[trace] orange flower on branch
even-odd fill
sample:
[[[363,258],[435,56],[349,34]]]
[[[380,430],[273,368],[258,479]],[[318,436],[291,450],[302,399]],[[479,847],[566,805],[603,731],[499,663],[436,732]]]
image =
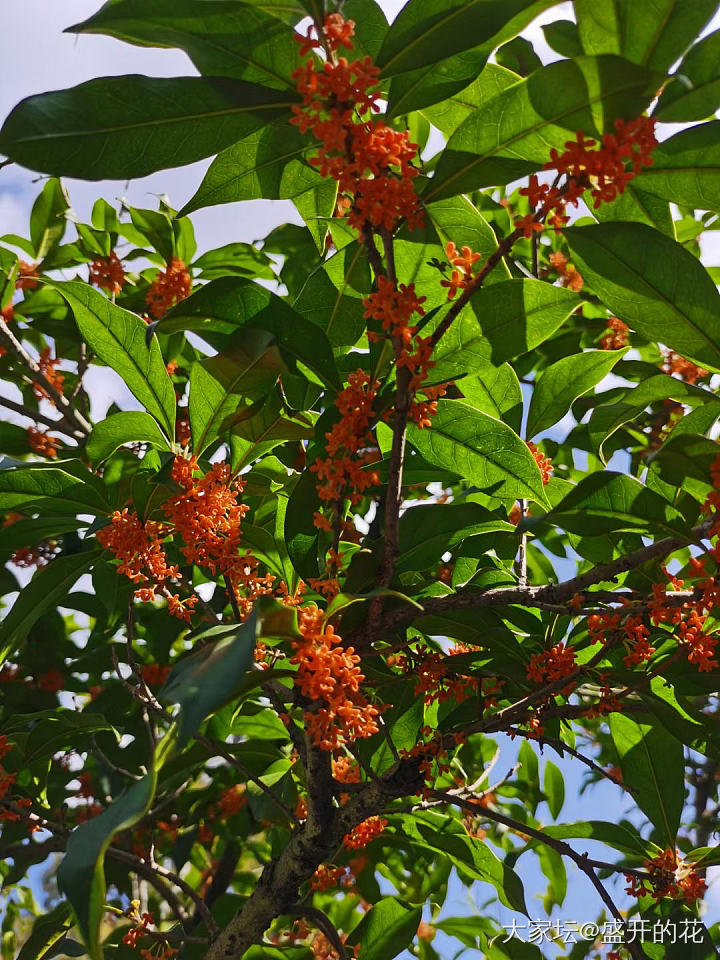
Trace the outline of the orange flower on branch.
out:
[[[122,263],[114,250],[107,257],[95,259],[89,266],[89,282],[99,288],[107,290],[110,294],[120,294],[126,282],[125,272]]]
[[[46,432],[44,432],[33,426],[27,427],[28,438],[28,442],[30,449],[42,456],[53,459],[57,458],[60,441]]]
[[[178,258],[174,258],[164,271],[157,274],[146,294],[146,301],[150,314],[156,319],[162,318],[169,310],[173,306],[189,296],[192,288],[192,279],[184,262]]]
[[[442,279],[440,285],[448,288],[448,299],[453,299],[458,290],[465,289],[473,278],[473,269],[475,264],[482,259],[482,255],[474,252],[465,244],[458,253],[455,243],[449,242],[446,247],[446,254],[450,263],[455,269],[452,270],[450,280]]]
[[[38,365],[41,373],[49,384],[59,393],[63,393],[65,377],[60,371],[56,369],[60,362],[60,358],[51,358],[51,347],[45,347],[42,351],[38,360]],[[50,395],[44,386],[40,383],[33,381],[32,388],[37,399],[46,399],[53,405],[55,405],[55,401]]]
[[[709,371],[700,367],[671,350],[665,352],[662,371],[671,375],[676,374],[684,381],[689,384],[694,385],[700,380],[709,376]]]
[[[37,288],[39,284],[38,279],[39,275],[37,269],[37,264],[31,264],[21,259],[18,262],[18,275],[14,285],[17,290],[28,290]]]
[[[691,903],[703,897],[707,887],[704,878],[694,870],[694,864],[683,860],[678,851],[667,849],[654,857],[645,860],[644,865],[648,872],[647,879],[633,874],[625,874],[628,885],[625,892],[635,897],[651,896],[656,901],[664,898],[681,899],[687,903]]]
[[[604,335],[600,341],[600,347],[604,350],[612,350],[619,349],[627,345],[628,341],[629,327],[621,320],[616,317],[610,317],[607,325],[610,332]]]
[[[384,831],[388,823],[387,819],[374,816],[365,820],[352,829],[353,830],[344,837],[343,844],[346,848],[355,850],[364,848]]]
[[[525,441],[541,472],[543,485],[547,485],[552,477],[553,469],[552,460],[548,457],[544,455],[532,441]]]

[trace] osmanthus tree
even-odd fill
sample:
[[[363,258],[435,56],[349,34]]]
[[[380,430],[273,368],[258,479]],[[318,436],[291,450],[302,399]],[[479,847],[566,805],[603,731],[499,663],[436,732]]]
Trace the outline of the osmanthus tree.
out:
[[[544,910],[563,904],[569,874],[582,885],[595,934],[566,938],[567,957],[713,957],[719,932],[700,923],[717,801],[720,450],[712,436],[720,411],[720,298],[697,241],[720,213],[719,34],[696,39],[715,12],[715,0],[575,0],[575,17],[543,28],[560,59],[544,66],[521,32],[552,0],[409,0],[390,27],[374,0],[283,0],[111,0],[74,32],[108,34],[135,44],[183,48],[201,75],[181,78],[110,77],[22,101],[0,131],[6,160],[49,175],[31,212],[30,237],[2,237],[2,464],[0,490],[4,592],[0,804],[5,904],[3,951],[26,960],[56,956],[297,960],[308,957],[389,960],[407,950],[424,960],[457,951],[490,958],[539,958],[549,949],[511,935],[492,917],[531,917],[517,865],[534,859],[548,879]],[[90,224],[77,220],[59,178],[130,178],[218,154],[185,210],[137,209],[97,200]],[[292,199],[305,224],[280,226],[259,245],[235,243],[197,255],[189,213],[205,206],[259,198]],[[583,785],[612,781],[617,803],[583,823],[563,820],[564,780],[553,753],[582,770]],[[455,918],[441,911],[451,875],[495,892],[484,915]],[[93,420],[92,388],[110,367],[127,388],[107,416]],[[60,896],[37,912],[28,871],[55,862]],[[497,766],[497,742],[507,733],[521,746],[509,774]]]

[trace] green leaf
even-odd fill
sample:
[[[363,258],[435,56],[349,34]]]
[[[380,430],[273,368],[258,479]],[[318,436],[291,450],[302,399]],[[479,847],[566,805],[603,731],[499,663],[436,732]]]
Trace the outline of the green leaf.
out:
[[[150,808],[157,784],[157,772],[154,766],[152,771],[123,792],[103,813],[81,825],[72,832],[68,840],[66,852],[57,874],[58,885],[69,901],[91,960],[102,960],[103,952],[100,942],[100,926],[105,910],[106,885],[103,864],[104,856],[116,833],[129,828],[139,821]]]
[[[0,512],[36,510],[65,515],[83,513],[102,515],[109,513],[111,509],[102,482],[77,461],[65,461],[51,467],[44,464],[21,465],[0,470]]]
[[[532,350],[554,334],[567,318],[580,304],[580,297],[570,291],[535,279],[513,279],[484,287],[475,295],[443,336],[434,354],[436,365],[431,373],[436,382],[464,374],[476,364],[486,368],[488,361],[496,365]]]
[[[542,26],[543,34],[548,45],[556,52],[567,58],[574,58],[582,55],[583,51],[576,23],[570,20],[559,20]]]
[[[323,331],[294,311],[286,301],[260,285],[240,278],[227,277],[209,283],[172,309],[160,323],[159,329],[166,333],[189,329],[202,333],[205,328],[227,333],[253,328],[273,334],[284,359],[292,365],[297,359],[324,384],[340,390],[341,384],[329,342]]]
[[[95,560],[99,558],[101,551],[96,549],[57,558],[45,567],[39,570],[22,590],[4,619],[0,623],[0,663],[25,640],[31,628],[47,610],[60,605],[78,579],[91,568]]]
[[[691,127],[662,142],[653,152],[653,164],[630,184],[632,189],[649,193],[684,206],[720,211],[720,121],[713,121]]]
[[[643,69],[616,57],[581,58],[572,61],[564,60],[549,64],[485,102],[464,121],[452,135],[423,194],[426,202],[488,186],[508,183],[543,168],[553,147],[561,150],[579,129],[590,135],[600,135],[618,117],[630,118],[642,111],[652,95],[647,74]]]
[[[511,18],[530,6],[539,7],[531,0],[409,0],[389,28],[377,58],[383,76],[391,76],[431,65],[445,58],[480,45],[501,31]],[[550,1],[539,8],[553,5]]]
[[[190,373],[189,417],[195,454],[199,454],[214,441],[228,433],[243,412],[249,417],[253,402],[260,400],[270,392],[280,372],[285,369],[271,333],[249,328],[234,335],[227,346],[217,354],[193,364]]]
[[[99,292],[86,284],[78,282],[53,283],[53,286],[69,304],[81,334],[91,348],[103,362],[115,370],[135,397],[158,422],[169,438],[174,437],[176,398],[172,382],[166,368],[157,340],[154,336],[146,344],[147,326],[139,316],[117,306]]]
[[[34,921],[31,933],[18,953],[16,960],[40,960],[67,932],[70,928],[70,905],[66,902],[61,902],[46,914],[37,917]]]
[[[240,242],[234,242],[207,252],[195,260],[192,265],[193,270],[198,270],[203,280],[209,281],[230,275],[251,278],[275,279],[275,275],[271,267],[272,262],[266,254],[259,250],[251,244]]]
[[[51,756],[55,753],[73,747],[86,748],[89,736],[95,733],[114,730],[112,726],[102,715],[68,710],[60,710],[53,716],[39,720],[32,728],[25,744],[25,762],[29,764],[39,759]]]
[[[428,813],[401,816],[402,843],[417,844],[421,850],[427,848],[449,858],[456,864],[476,878],[494,885],[503,904],[527,915],[522,882],[514,871],[498,859],[487,844],[478,842],[468,836],[457,820],[452,820],[445,816]]]
[[[589,839],[604,843],[627,854],[637,857],[646,855],[648,846],[639,833],[630,823],[618,824],[606,821],[587,821],[569,824],[549,825],[543,826],[543,831],[551,838],[564,840],[569,839]]]
[[[492,99],[521,79],[515,74],[495,64],[489,63],[478,75],[473,63],[471,72],[472,82],[447,99],[423,109],[423,114],[447,137],[454,133],[461,123],[484,103]],[[425,78],[434,75],[434,71],[419,71]],[[393,80],[393,84],[406,80],[404,76]],[[472,52],[463,56],[471,56]]]
[[[720,295],[707,272],[695,257],[676,242],[642,223],[608,224],[567,228],[564,233],[580,271],[604,304],[614,313],[653,342],[660,342],[706,367],[720,371],[720,348],[717,341],[717,317],[720,312]]]
[[[276,18],[245,3],[229,2],[206,2],[198,4],[197,0],[154,0],[151,6],[143,0],[113,0],[86,21],[69,28],[66,32],[109,35],[128,42],[144,46],[175,47],[185,50],[200,73],[206,76],[239,78],[269,87],[282,89],[292,86],[291,73],[300,65],[299,48],[293,37],[293,30]]]
[[[127,443],[144,442],[163,449],[169,449],[169,442],[160,430],[156,422],[149,414],[136,411],[127,411],[114,414],[104,420],[99,421],[93,428],[86,445],[86,452],[91,462],[97,465],[105,460],[121,446]]]
[[[41,172],[90,180],[138,178],[164,168],[182,166],[212,155],[268,123],[287,114],[296,97],[288,91],[278,91],[239,80],[193,77],[166,79],[135,76],[95,78],[68,90],[55,91],[27,98],[14,108],[0,131],[0,151],[19,164]]]
[[[277,395],[272,395],[263,401],[258,412],[248,418],[238,421],[232,428],[230,439],[232,470],[239,470],[286,441],[295,441],[312,438],[314,432],[312,418],[306,414],[290,415],[286,412],[282,403]]]
[[[195,194],[181,211],[182,216],[207,206],[257,199],[293,199],[323,181],[319,174],[308,162],[309,157],[315,153],[317,145],[308,134],[303,135],[286,121],[266,125],[221,152],[212,162]]]
[[[618,54],[633,62],[663,74],[695,38],[716,11],[716,0],[615,0],[610,4],[599,4],[591,0],[575,0],[574,5],[579,34],[585,54]]]
[[[412,424],[408,430],[408,441],[432,464],[458,473],[485,493],[500,498],[516,499],[527,498],[542,503],[547,503],[539,469],[527,446],[510,427],[461,401],[441,400],[431,428],[421,429]]]
[[[565,794],[564,778],[561,771],[552,761],[546,760],[544,768],[544,791],[549,808],[554,820],[558,818],[564,804]]]
[[[533,391],[528,417],[526,431],[528,437],[532,437],[550,427],[565,416],[574,401],[600,383],[627,351],[623,350],[611,351],[598,350],[585,352],[563,358],[547,367],[538,378]]]
[[[685,798],[683,747],[681,743],[661,727],[638,722],[632,718],[621,713],[613,713],[609,719],[610,731],[618,754],[624,782],[632,789],[638,805],[655,827],[662,833],[667,845],[674,850],[676,837],[681,821]]]
[[[422,908],[410,906],[394,897],[386,897],[373,905],[349,935],[347,942],[351,948],[359,944],[364,960],[391,960],[406,949],[414,940],[422,914]]]
[[[586,536],[592,536],[620,530],[641,532],[656,531],[665,536],[692,535],[683,516],[662,497],[646,487],[634,477],[624,474],[605,471],[585,476],[570,493],[561,500],[546,517],[548,523],[557,524],[567,531]]]
[[[482,411],[497,419],[504,421],[518,433],[521,429],[523,410],[523,401],[522,390],[517,374],[510,364],[504,363],[496,366],[489,362],[482,362],[475,358],[472,365],[475,375],[466,376],[456,382],[456,386],[466,399],[474,408]]]
[[[173,667],[166,683],[159,693],[161,701],[179,704],[177,748],[181,749],[195,733],[206,719],[240,692],[247,673],[254,660],[256,617],[254,612],[248,620],[239,625],[212,627],[197,637],[208,644],[179,662]]]
[[[399,539],[399,554],[395,569],[399,573],[415,570],[426,572],[448,551],[468,537],[499,530],[514,531],[512,525],[491,516],[487,510],[474,503],[420,505],[407,509],[400,518]]]
[[[69,199],[64,187],[58,179],[51,178],[45,185],[33,205],[30,220],[30,235],[37,259],[42,260],[59,244],[65,232],[67,224],[66,215],[70,206]]]
[[[486,260],[497,250],[497,238],[491,226],[473,203],[465,196],[458,196],[439,201],[426,207],[426,211],[444,249],[452,239],[460,247],[467,244]],[[486,282],[490,284],[508,279],[510,275],[507,265],[503,262],[490,273]]]
[[[0,550],[2,554],[8,556],[19,548],[33,546],[44,540],[61,538],[62,534],[77,530],[87,525],[87,521],[63,517],[42,516],[37,518],[26,518],[18,521],[3,529]]]
[[[613,221],[635,221],[646,224],[666,234],[673,239],[677,239],[669,202],[649,192],[638,187],[634,181],[627,184],[623,193],[617,196],[615,200],[608,203],[603,203],[597,210],[593,209],[592,213],[599,222]]]
[[[682,122],[702,120],[712,115],[720,106],[720,31],[715,31],[698,41],[686,54],[673,75],[675,79],[668,83],[661,95],[653,114],[662,122]]]
[[[497,49],[496,58],[497,63],[513,71],[522,77],[526,77],[535,70],[542,67],[543,63],[536,53],[531,43],[523,37],[517,37]]]
[[[457,95],[464,99],[467,87],[482,73],[504,69],[491,64],[485,69],[488,58],[494,49],[513,38],[539,14],[553,4],[554,0],[535,0],[525,4],[519,13],[507,20],[500,30],[480,45],[467,49],[434,63],[432,69],[422,68],[394,76],[390,88],[387,111],[390,117],[401,115],[436,104],[441,104],[440,111],[447,106],[446,100]]]
[[[321,504],[317,494],[315,474],[306,469],[301,475],[291,493],[285,518],[284,531],[288,552],[294,567],[300,577],[306,579],[319,576],[318,558],[318,531],[313,522],[314,513],[320,509]]]

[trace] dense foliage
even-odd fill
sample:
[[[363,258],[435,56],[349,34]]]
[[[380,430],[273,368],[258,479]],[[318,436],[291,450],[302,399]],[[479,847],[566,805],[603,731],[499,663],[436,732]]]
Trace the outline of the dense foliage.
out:
[[[719,34],[698,37],[717,9],[714,0],[574,0],[575,17],[542,28],[558,60],[544,65],[522,32],[553,0],[409,0],[390,27],[375,0],[111,0],[74,31],[185,51],[201,75],[178,78],[108,77],[20,102],[0,130],[0,148],[11,163],[48,175],[31,211],[29,237],[0,237],[0,404],[9,414],[0,429],[1,582],[7,602],[0,628],[0,805],[5,903],[2,956],[233,960],[468,955],[493,959],[714,957],[720,929],[701,923],[708,868],[720,862],[711,837],[718,796],[718,615],[720,295],[699,243],[720,221]],[[217,154],[185,209],[139,209],[98,199],[89,224],[75,216],[60,176],[93,180],[141,176]],[[284,224],[255,245],[237,242],[198,255],[190,213],[207,206],[263,198],[292,200],[305,225]],[[529,859],[545,874],[544,916],[563,905],[570,877],[585,885],[589,929],[551,947],[552,927],[528,943],[507,928],[537,915],[520,876]],[[608,780],[618,802],[581,823],[564,820],[564,771],[576,764],[585,790]],[[453,879],[485,885],[486,910],[456,917],[444,904]],[[107,416],[97,416],[91,383],[123,383]],[[40,909],[33,898],[41,863],[50,895]],[[509,772],[498,766],[499,744],[518,758]]]

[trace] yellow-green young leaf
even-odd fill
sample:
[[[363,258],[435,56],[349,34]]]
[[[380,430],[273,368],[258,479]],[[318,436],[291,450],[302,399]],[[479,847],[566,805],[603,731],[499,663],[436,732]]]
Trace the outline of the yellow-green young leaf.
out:
[[[70,206],[68,195],[63,185],[56,178],[51,178],[46,184],[33,205],[30,220],[30,235],[37,259],[42,260],[59,244],[65,232],[67,224],[66,214]]]
[[[631,118],[641,112],[652,97],[654,88],[646,71],[617,57],[607,56],[558,61],[536,71],[525,80],[519,81],[482,105],[462,123],[451,137],[423,194],[425,201],[429,202],[486,186],[508,183],[543,168],[548,161],[551,148],[563,149],[566,142],[574,137],[577,130],[583,130],[588,135],[597,135],[610,128],[617,117]]]
[[[261,10],[233,2],[198,3],[194,0],[153,0],[152,5],[143,0],[117,0],[105,5],[86,21],[69,28],[67,32],[108,35],[143,46],[176,47],[185,50],[199,72],[206,76],[238,78],[268,87],[281,89],[293,86],[291,74],[302,62],[292,28]]]
[[[688,525],[683,516],[663,498],[629,475],[605,471],[586,476],[577,485],[546,517],[549,523],[558,525],[567,531],[585,536],[601,535],[611,531],[638,531],[643,533],[656,532],[664,536],[692,536]]]
[[[532,0],[409,0],[395,19],[387,33],[377,58],[383,76],[391,76],[428,66],[453,55],[480,45],[501,31],[512,18],[529,7],[536,6]]]
[[[461,401],[441,400],[430,428],[420,429],[412,424],[408,430],[408,441],[432,464],[456,472],[487,495],[505,499],[527,498],[543,504],[547,503],[538,466],[525,443],[509,426]]]
[[[410,906],[394,897],[386,897],[377,902],[365,915],[360,922],[350,933],[347,943],[351,948],[360,944],[362,958],[366,960],[391,960],[406,949],[414,940],[422,914],[422,908]]]
[[[565,416],[574,401],[600,383],[622,357],[627,350],[608,351],[589,351],[563,358],[546,368],[537,379],[531,400],[526,430],[527,436],[532,437],[550,427]]]
[[[433,381],[440,382],[472,371],[479,366],[485,368],[489,361],[496,365],[534,349],[554,334],[581,302],[576,293],[533,279],[513,279],[482,288],[471,300],[441,339],[434,354],[436,365],[432,371]],[[437,323],[441,322],[443,316],[438,314]]]
[[[575,0],[574,5],[580,39],[585,52],[589,54],[618,54],[633,62],[664,73],[683,52],[714,14],[717,7],[716,0],[615,0],[611,3],[598,3],[593,0]]]
[[[0,131],[0,151],[18,164],[40,172],[91,180],[137,178],[162,169],[184,165],[212,155],[268,123],[287,115],[297,95],[287,90],[281,91],[239,80],[224,78],[181,77],[169,79],[138,76],[120,76],[95,79],[70,89],[41,94],[23,100],[10,114]]]
[[[53,283],[54,288],[64,297],[74,314],[78,329],[90,348],[102,361],[115,370],[135,397],[158,422],[168,437],[174,438],[176,400],[174,389],[155,335],[146,342],[148,327],[140,317],[115,305],[105,296],[87,284],[78,282]]]
[[[685,799],[684,770],[684,758],[682,744],[660,726],[641,723],[621,713],[613,713],[609,719],[610,731],[618,754],[623,780],[631,789],[639,807],[663,837],[667,846],[674,850],[677,832],[680,826]]]
[[[222,625],[211,628],[200,635],[207,645],[177,663],[173,668],[159,695],[162,701],[179,704],[177,745],[180,750],[194,734],[207,717],[211,715],[241,691],[249,668],[254,661],[256,626],[257,617],[254,611],[249,619],[240,625]]]
[[[547,760],[544,767],[544,793],[553,819],[557,819],[561,811],[564,804],[565,794],[565,788],[563,775],[559,768],[551,761]]]
[[[657,196],[684,206],[720,212],[720,121],[713,121],[693,126],[662,142],[653,152],[653,165],[648,168],[629,185],[632,189]]]
[[[112,415],[94,426],[86,444],[86,451],[91,463],[100,464],[125,443],[136,442],[144,442],[163,449],[169,449],[168,439],[163,435],[156,422],[149,414],[138,411],[124,411]]]
[[[59,605],[79,578],[90,569],[101,554],[101,550],[95,549],[65,556],[60,556],[47,566],[38,570],[30,581],[21,591],[10,610],[0,624],[0,663],[25,640],[31,628],[46,611]]]
[[[606,307],[653,342],[660,342],[707,368],[720,371],[720,347],[717,335],[717,319],[720,314],[720,295],[703,265],[678,243],[646,225],[637,223],[608,223],[590,226],[569,228],[564,232],[578,269]]]

